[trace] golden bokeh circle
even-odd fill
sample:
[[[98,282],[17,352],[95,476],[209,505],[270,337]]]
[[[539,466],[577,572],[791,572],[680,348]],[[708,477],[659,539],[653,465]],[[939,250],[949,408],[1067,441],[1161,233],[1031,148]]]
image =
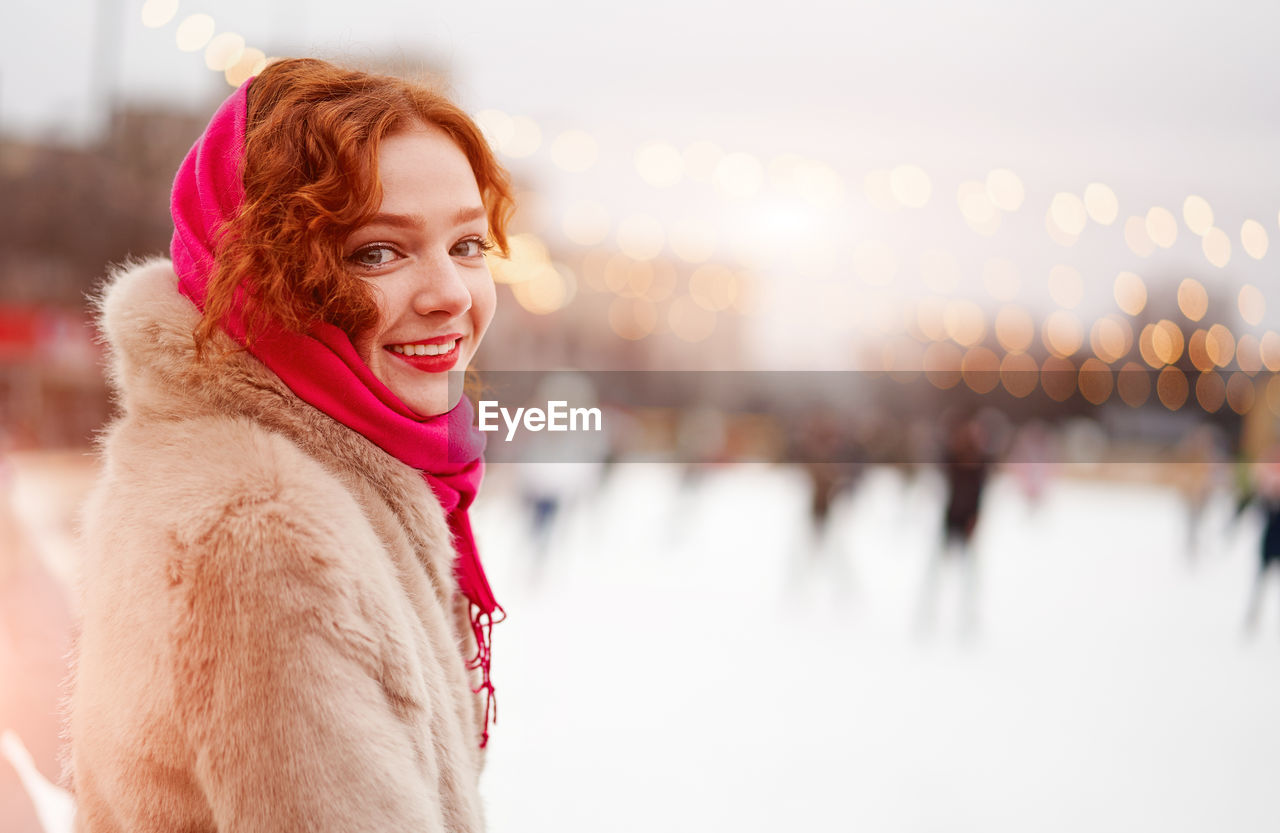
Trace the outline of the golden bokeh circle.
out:
[[[1168,410],[1175,411],[1181,408],[1186,402],[1189,392],[1189,386],[1185,374],[1176,367],[1164,367],[1156,378],[1156,389],[1159,400]]]

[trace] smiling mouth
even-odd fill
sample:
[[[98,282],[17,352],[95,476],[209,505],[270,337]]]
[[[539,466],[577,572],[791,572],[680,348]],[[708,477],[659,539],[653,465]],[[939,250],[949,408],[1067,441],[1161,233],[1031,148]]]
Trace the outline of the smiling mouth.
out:
[[[460,337],[442,343],[426,344],[401,344],[389,345],[386,349],[399,355],[414,357],[419,356],[438,356],[448,354],[456,349],[461,340]]]

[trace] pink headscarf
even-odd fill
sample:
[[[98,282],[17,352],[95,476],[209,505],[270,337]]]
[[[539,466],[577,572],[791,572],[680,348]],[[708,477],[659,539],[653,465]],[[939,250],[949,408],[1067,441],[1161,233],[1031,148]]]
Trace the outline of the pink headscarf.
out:
[[[480,746],[487,745],[490,716],[497,720],[490,671],[491,627],[505,616],[488,583],[479,558],[467,514],[482,479],[484,435],[472,426],[473,408],[465,395],[450,412],[426,419],[417,416],[375,376],[359,356],[345,331],[323,322],[304,335],[269,326],[248,345],[249,352],[273,371],[304,401],[357,432],[403,462],[421,471],[446,513],[457,551],[455,571],[460,590],[470,602],[471,622],[479,649],[470,666],[482,668],[483,682],[476,692],[486,691],[486,709]],[[244,199],[242,172],[247,121],[248,80],[222,104],[179,168],[172,190],[171,209],[175,229],[170,249],[181,292],[203,310],[214,263],[214,247],[218,229],[235,215]],[[242,345],[246,338],[245,295],[240,291],[223,327]]]

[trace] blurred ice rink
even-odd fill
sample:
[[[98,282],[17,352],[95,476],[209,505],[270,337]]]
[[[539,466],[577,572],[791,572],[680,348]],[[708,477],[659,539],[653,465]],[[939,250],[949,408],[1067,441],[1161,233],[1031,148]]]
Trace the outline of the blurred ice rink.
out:
[[[1241,624],[1253,576],[1260,520],[1247,512],[1237,523],[1226,495],[1211,500],[1191,553],[1181,496],[1160,486],[1060,479],[1033,509],[1008,477],[993,480],[978,534],[978,626],[967,635],[956,626],[954,588],[945,581],[934,625],[923,628],[917,614],[921,584],[935,546],[942,485],[928,472],[912,483],[890,469],[871,469],[860,489],[837,506],[826,562],[805,552],[805,484],[798,473],[779,467],[736,465],[711,471],[682,491],[679,470],[654,464],[627,464],[561,516],[551,530],[550,557],[539,564],[528,550],[527,522],[507,467],[495,467],[476,510],[475,526],[508,621],[496,629],[494,674],[501,708],[482,785],[492,832],[857,830],[880,831],[1275,831],[1280,819],[1272,791],[1280,752],[1280,588],[1273,588],[1259,630],[1247,637]],[[65,488],[51,474],[19,482],[60,493],[77,489],[83,478],[64,468]],[[22,505],[47,504],[28,489]]]
[[[1008,480],[995,480],[979,533],[979,630],[968,639],[959,634],[944,605],[933,630],[921,633],[916,618],[917,593],[936,538],[941,486],[926,480],[910,487],[891,470],[875,471],[837,517],[838,548],[851,578],[845,595],[831,593],[838,570],[818,568],[799,585],[792,575],[805,502],[802,480],[785,469],[742,466],[725,468],[679,499],[690,516],[673,538],[676,479],[672,469],[641,465],[622,470],[591,508],[560,525],[551,549],[560,554],[537,584],[526,583],[514,506],[486,494],[476,523],[509,619],[496,633],[494,674],[501,708],[484,783],[493,831],[702,831],[855,830],[882,831],[1275,831],[1280,817],[1271,789],[1280,766],[1280,588],[1253,640],[1242,635],[1243,611],[1255,568],[1259,519],[1246,515],[1239,529],[1227,531],[1232,509],[1224,500],[1210,506],[1200,554],[1188,556],[1183,504],[1175,493],[1157,487],[1060,481],[1032,513]]]

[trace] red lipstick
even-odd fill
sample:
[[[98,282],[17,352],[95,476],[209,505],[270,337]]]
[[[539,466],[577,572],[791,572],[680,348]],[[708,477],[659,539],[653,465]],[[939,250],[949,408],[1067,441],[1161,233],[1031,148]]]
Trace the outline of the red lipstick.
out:
[[[447,352],[436,355],[409,355],[395,351],[389,346],[384,348],[388,353],[417,370],[429,373],[440,373],[450,371],[457,362],[460,354],[461,336],[454,334],[409,343],[397,344],[397,347],[409,348],[418,345],[437,345],[453,342],[451,349]]]

